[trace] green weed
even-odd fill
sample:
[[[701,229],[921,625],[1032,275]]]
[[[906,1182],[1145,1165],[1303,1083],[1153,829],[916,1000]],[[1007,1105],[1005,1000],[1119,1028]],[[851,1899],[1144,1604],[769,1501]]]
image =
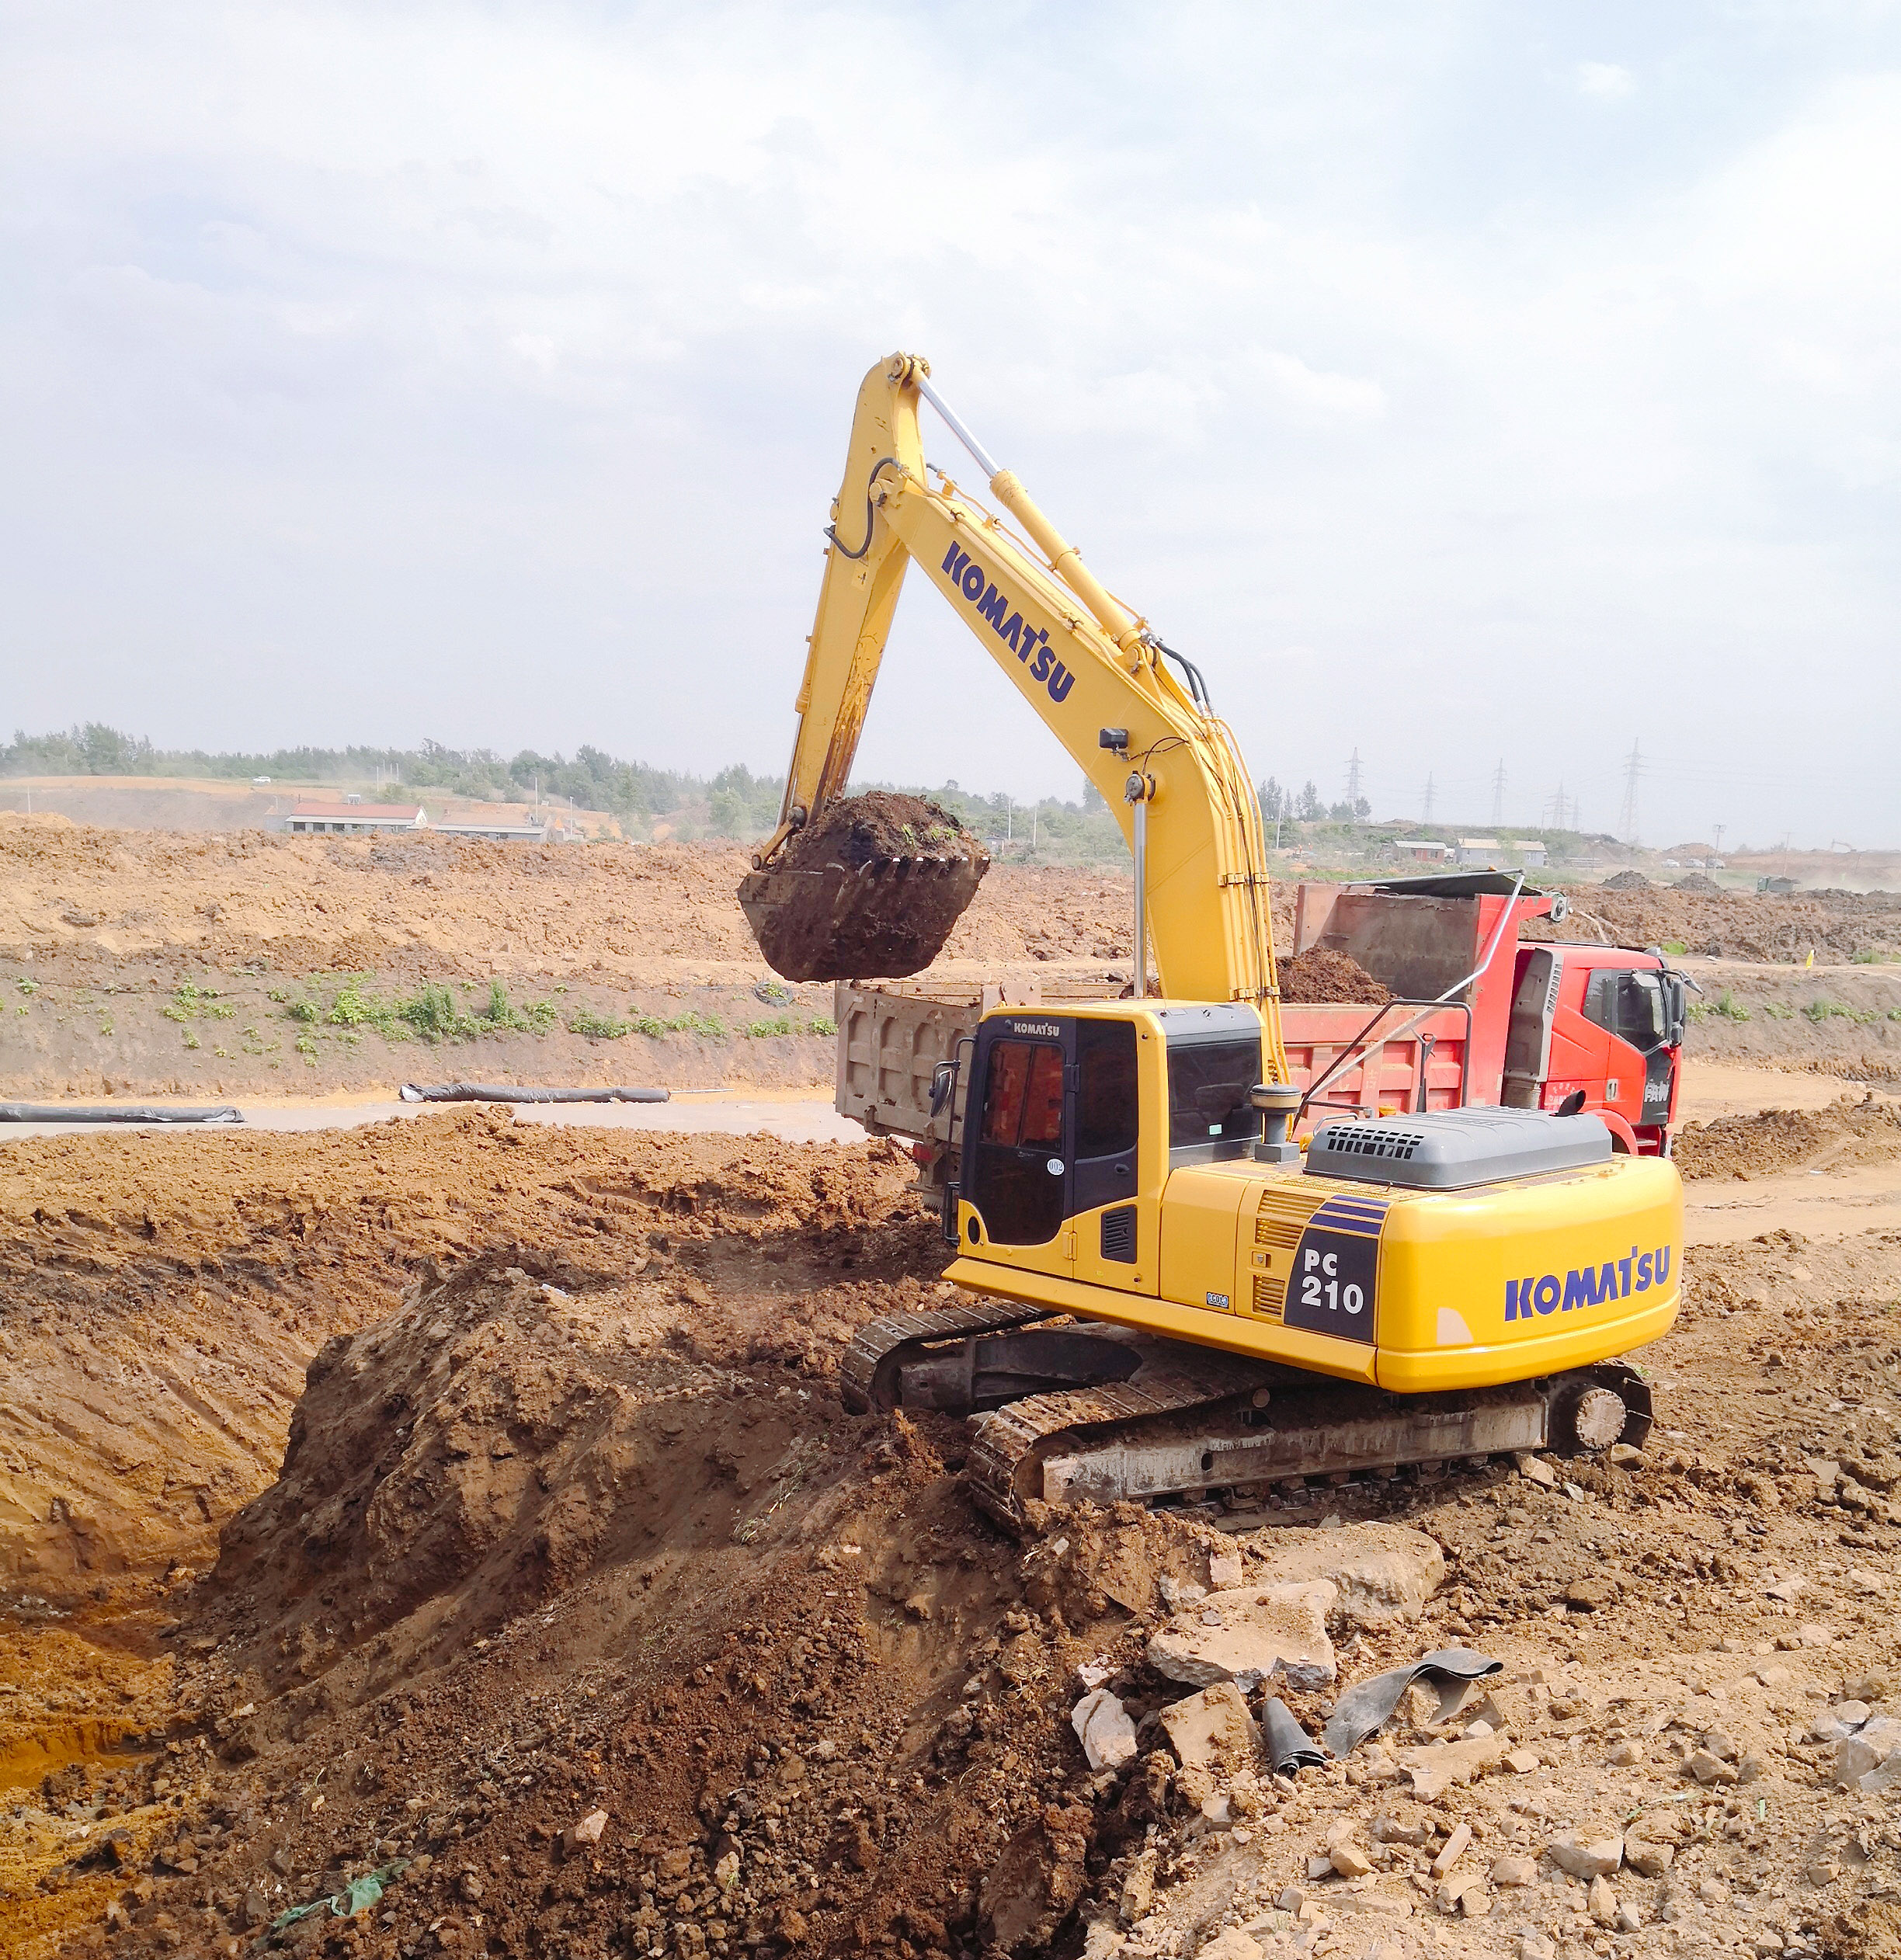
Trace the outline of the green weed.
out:
[[[19,992],[30,997],[40,991],[40,983],[25,977],[16,977],[14,984]]]
[[[828,1017],[800,1018],[783,1015],[775,1020],[753,1022],[742,1030],[748,1037],[756,1039],[801,1035],[836,1035],[836,1024]]]
[[[476,1017],[489,1030],[544,1033],[558,1020],[558,1010],[551,1001],[530,1002],[518,1008],[510,1000],[505,985],[499,978],[491,981],[489,999],[487,1009]]]
[[[1659,950],[1665,954],[1678,956],[1687,954],[1688,949],[1687,943],[1680,940],[1667,940],[1662,943]]]
[[[1849,1010],[1841,1004],[1824,999],[1818,999],[1804,1005],[1800,1010],[1802,1015],[1812,1023],[1819,1026],[1833,1018],[1852,1018]]]
[[[728,1030],[718,1016],[689,1010],[673,1017],[662,1018],[634,1011],[627,1023],[630,1030],[655,1039],[671,1034],[689,1033],[714,1039],[726,1039]]]
[[[1795,1010],[1785,1003],[1772,1002],[1764,1004],[1764,1011],[1769,1018],[1781,1021],[1790,1020],[1795,1018]]]
[[[633,1023],[608,1014],[600,1014],[584,1006],[566,1023],[569,1032],[587,1038],[598,1040],[617,1040],[634,1031]]]
[[[235,1017],[236,1007],[220,1003],[216,989],[201,987],[187,981],[180,983],[174,991],[173,1000],[161,1010],[164,1016],[182,1024],[197,1019],[229,1020]]]
[[[1737,1023],[1748,1022],[1752,1017],[1750,1010],[1736,1000],[1732,990],[1725,989],[1715,1002],[1692,1003],[1689,1010],[1689,1016],[1693,1020],[1719,1018]]]

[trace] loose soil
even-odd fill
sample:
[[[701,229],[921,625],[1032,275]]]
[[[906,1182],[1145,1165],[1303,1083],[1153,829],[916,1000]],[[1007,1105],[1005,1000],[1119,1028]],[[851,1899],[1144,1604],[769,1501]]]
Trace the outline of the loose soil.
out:
[[[1901,1106],[1870,1093],[1858,1100],[1846,1096],[1820,1110],[1774,1110],[1719,1117],[1708,1123],[1685,1124],[1677,1131],[1673,1145],[1673,1158],[1685,1180],[1728,1179],[1746,1180],[1772,1176],[1798,1167],[1826,1174],[1901,1159]]]
[[[1638,947],[1680,941],[1692,954],[1764,962],[1801,962],[1812,952],[1821,963],[1846,963],[1862,954],[1889,957],[1901,951],[1901,893],[1826,891],[1781,895],[1709,894],[1653,886],[1638,874],[1637,883],[1626,889],[1614,879],[1602,885],[1569,888],[1573,916],[1561,926],[1534,925],[1527,937],[1589,938],[1593,922],[1615,943]]]
[[[789,839],[779,860],[788,869],[818,872],[834,863],[854,871],[873,864],[904,859],[988,860],[984,846],[949,812],[928,799],[895,792],[874,791],[856,797],[836,799],[826,808],[818,822],[803,827]]]
[[[904,978],[916,974],[935,961],[975,894],[990,861],[981,843],[937,805],[913,796],[876,791],[829,805],[819,821],[797,831],[769,867],[748,874],[736,894],[763,954],[774,971],[794,982]]]
[[[1542,1855],[1556,1838],[1622,1830],[1664,1850],[1609,1882],[1646,1931],[1625,1951],[1740,1951],[1773,1927],[1788,1952],[1889,1953],[1901,1843],[1890,1797],[1837,1789],[1817,1725],[1844,1694],[1886,1710],[1900,1680],[1899,1233],[1812,1246],[1785,1232],[1694,1255],[1681,1326],[1646,1354],[1662,1419],[1649,1450],[1627,1464],[1541,1463],[1316,1491],[1236,1541],[1193,1517],[1075,1512],[1019,1545],[973,1512],[961,1481],[961,1423],[849,1417],[836,1400],[837,1357],[865,1318],[936,1298],[942,1253],[896,1153],[533,1130],[472,1110],[336,1137],[66,1138],[6,1149],[0,1319],[19,1403],[63,1406],[8,1432],[12,1554],[36,1587],[0,1645],[0,1757],[16,1785],[0,1848],[0,1941],[19,1954],[240,1952],[287,1909],[401,1863],[369,1912],[287,1927],[296,1951],[366,1954],[1196,1954],[1226,1931],[1219,1960],[1297,1951],[1517,1954],[1526,1929],[1581,1954],[1603,1936],[1584,1890]],[[1333,1627],[1344,1681],[1455,1641],[1480,1646],[1506,1670],[1447,1721],[1425,1701],[1347,1762],[1279,1781],[1260,1767],[1182,1768],[1149,1717],[1187,1691],[1153,1673],[1145,1641],[1218,1551],[1253,1561],[1295,1531],[1324,1546],[1332,1513],[1407,1523],[1444,1547],[1447,1582],[1412,1625]],[[43,1524],[58,1497],[169,1397],[160,1506],[92,1566]],[[1133,1762],[1091,1774],[1068,1721],[1089,1663],[1142,1724]],[[1429,1863],[1459,1824],[1473,1835],[1446,1914]],[[238,1412],[269,1382],[279,1398],[235,1445]],[[1286,1698],[1311,1725],[1326,1698]]]
[[[1328,949],[1314,947],[1295,956],[1277,962],[1276,975],[1281,999],[1291,1003],[1357,1002],[1378,1005],[1392,999],[1390,990],[1366,972],[1349,954]]]

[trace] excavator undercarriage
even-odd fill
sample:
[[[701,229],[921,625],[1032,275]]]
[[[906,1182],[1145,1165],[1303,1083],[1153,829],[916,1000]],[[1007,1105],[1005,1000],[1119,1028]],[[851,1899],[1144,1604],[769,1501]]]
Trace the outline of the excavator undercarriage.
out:
[[[948,1308],[884,1317],[860,1329],[843,1361],[844,1399],[854,1411],[927,1409],[970,1416],[973,1430],[966,1470],[978,1503],[1009,1529],[1023,1527],[1030,1503],[1139,1502],[1240,1510],[1308,1501],[1311,1487],[1407,1473],[1434,1476],[1451,1465],[1524,1451],[1598,1453],[1621,1441],[1641,1447],[1652,1426],[1651,1392],[1635,1370],[1617,1361],[1506,1386],[1434,1395],[1396,1395],[1193,1343],[1060,1318],[1006,1301],[975,1301]]]

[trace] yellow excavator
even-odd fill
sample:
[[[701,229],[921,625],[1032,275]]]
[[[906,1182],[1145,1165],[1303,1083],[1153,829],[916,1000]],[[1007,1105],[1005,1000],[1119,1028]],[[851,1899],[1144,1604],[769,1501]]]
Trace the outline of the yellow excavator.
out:
[[[1213,712],[1202,675],[1093,576],[1008,470],[999,468],[933,388],[923,360],[898,353],[870,371],[860,389],[797,711],[800,719],[780,820],[740,893],[761,945],[867,938],[867,916],[905,906],[910,881],[860,874],[815,896],[780,864],[787,843],[843,797],[906,567],[916,562],[1118,814],[1135,860],[1135,982],[1129,998],[988,1012],[937,1093],[964,1096],[962,1159],[944,1213],[963,1305],[871,1322],[845,1363],[846,1397],[858,1407],[928,1407],[978,1415],[968,1467],[981,1500],[1006,1523],[1021,1524],[1034,1503],[1127,1499],[1242,1508],[1300,1500],[1312,1481],[1420,1472],[1517,1450],[1592,1451],[1644,1440],[1653,1416],[1647,1385],[1621,1356],[1664,1334],[1678,1313],[1682,1270],[1682,1186],[1668,1157],[1618,1154],[1597,1117],[1559,1110],[1466,1107],[1327,1122],[1295,1142],[1309,1091],[1291,1076],[1281,1034],[1260,807],[1231,729]],[[988,509],[925,462],[919,411],[926,400],[975,460],[999,509]]]

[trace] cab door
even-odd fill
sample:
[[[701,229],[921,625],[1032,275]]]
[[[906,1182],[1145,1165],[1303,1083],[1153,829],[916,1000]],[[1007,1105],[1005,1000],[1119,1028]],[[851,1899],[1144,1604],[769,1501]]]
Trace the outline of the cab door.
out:
[[[1079,1280],[1126,1291],[1155,1293],[1159,1267],[1159,1211],[1153,1194],[1143,1195],[1138,1159],[1142,1120],[1138,1029],[1131,1020],[1083,1017],[1076,1022],[1073,1073],[1072,1204],[1076,1235],[1076,1276]]]
[[[965,1216],[963,1249],[966,1256],[1067,1275],[1073,1263],[1073,1235],[1069,1232],[1069,1028],[1054,1023],[1006,1023],[980,1036],[975,1060],[978,1080],[967,1118],[962,1195],[975,1214]]]

